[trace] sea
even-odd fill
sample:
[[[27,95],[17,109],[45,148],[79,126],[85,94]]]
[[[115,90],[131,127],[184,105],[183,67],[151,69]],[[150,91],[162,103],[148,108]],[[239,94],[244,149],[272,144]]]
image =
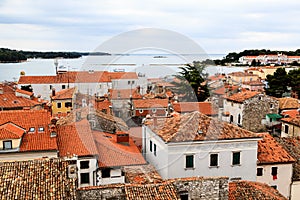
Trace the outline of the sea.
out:
[[[27,61],[18,63],[0,63],[0,82],[7,81],[18,81],[21,72],[25,72],[26,75],[55,75],[56,71],[56,62],[58,69],[63,69],[69,71],[86,71],[90,70],[99,71],[133,71],[144,75],[149,78],[158,78],[173,75],[181,71],[179,67],[194,61],[199,61],[207,59],[222,59],[226,54],[216,54],[200,55],[192,54],[184,55],[162,54],[131,54],[119,55],[90,56],[84,56],[80,58],[72,59],[65,59],[61,58],[53,59],[42,59],[38,58],[34,59],[28,59]],[[208,66],[204,69],[209,75],[213,75],[217,73],[225,73],[225,74],[238,71],[242,71],[246,68],[242,67],[216,66]]]

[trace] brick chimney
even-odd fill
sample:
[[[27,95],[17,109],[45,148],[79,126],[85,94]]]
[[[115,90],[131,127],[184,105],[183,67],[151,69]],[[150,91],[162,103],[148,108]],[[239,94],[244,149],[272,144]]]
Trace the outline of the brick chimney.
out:
[[[116,142],[118,143],[129,144],[129,134],[127,132],[121,131],[117,131],[116,134]]]

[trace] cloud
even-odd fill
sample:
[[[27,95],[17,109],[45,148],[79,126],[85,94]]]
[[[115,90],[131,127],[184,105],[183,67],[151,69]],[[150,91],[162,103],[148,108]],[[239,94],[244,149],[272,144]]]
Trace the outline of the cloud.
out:
[[[181,33],[196,41],[210,53],[225,53],[232,50],[263,47],[267,48],[293,48],[299,46],[298,35],[300,28],[298,18],[300,11],[300,3],[296,0],[283,1],[277,0],[251,0],[247,1],[229,0],[225,1],[219,0],[208,1],[188,0],[183,1],[159,0],[147,0],[143,1],[137,0],[117,0],[113,1],[105,0],[54,0],[50,1],[22,0],[2,0],[0,4],[0,26],[2,31],[0,32],[1,44],[10,47],[20,49],[53,50],[59,49],[88,51],[92,50],[107,39],[121,33],[139,28],[156,28],[167,29]],[[283,35],[285,39],[279,39]]]

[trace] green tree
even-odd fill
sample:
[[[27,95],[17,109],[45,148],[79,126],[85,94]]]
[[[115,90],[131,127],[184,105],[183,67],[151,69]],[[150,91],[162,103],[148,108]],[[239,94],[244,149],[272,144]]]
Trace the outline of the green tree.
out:
[[[176,86],[174,92],[182,96],[184,101],[205,101],[209,96],[209,91],[207,86],[205,82],[205,78],[207,78],[207,73],[204,72],[205,66],[203,65],[198,61],[194,61],[193,64],[188,64],[184,67],[179,67],[182,71],[177,75],[174,76],[180,81],[175,81],[172,83]]]
[[[296,92],[298,95],[299,100],[300,98],[300,67],[299,69],[291,70],[288,74],[288,78],[290,82],[290,85],[292,89],[292,91]]]
[[[274,75],[267,75],[266,80],[268,83],[268,87],[265,88],[266,92],[266,94],[272,96],[280,98],[284,92],[288,92],[287,86],[289,86],[290,81],[288,76],[284,68],[278,68],[274,73]]]

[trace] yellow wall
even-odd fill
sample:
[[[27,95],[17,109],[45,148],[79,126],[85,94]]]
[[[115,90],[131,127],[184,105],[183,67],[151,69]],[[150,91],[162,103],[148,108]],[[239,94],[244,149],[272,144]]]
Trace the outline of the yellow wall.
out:
[[[59,112],[62,113],[67,113],[71,111],[73,106],[72,99],[67,99],[65,100],[53,100],[52,103],[52,114],[58,114]],[[68,103],[66,102],[70,102],[72,103],[72,107],[65,107],[65,103]],[[58,103],[61,103],[61,108],[59,108],[57,107]]]
[[[6,141],[11,140],[12,142],[12,146],[13,150],[15,148],[21,147],[20,146],[21,139],[3,139],[5,140],[0,140],[0,149],[3,150],[3,141]]]

